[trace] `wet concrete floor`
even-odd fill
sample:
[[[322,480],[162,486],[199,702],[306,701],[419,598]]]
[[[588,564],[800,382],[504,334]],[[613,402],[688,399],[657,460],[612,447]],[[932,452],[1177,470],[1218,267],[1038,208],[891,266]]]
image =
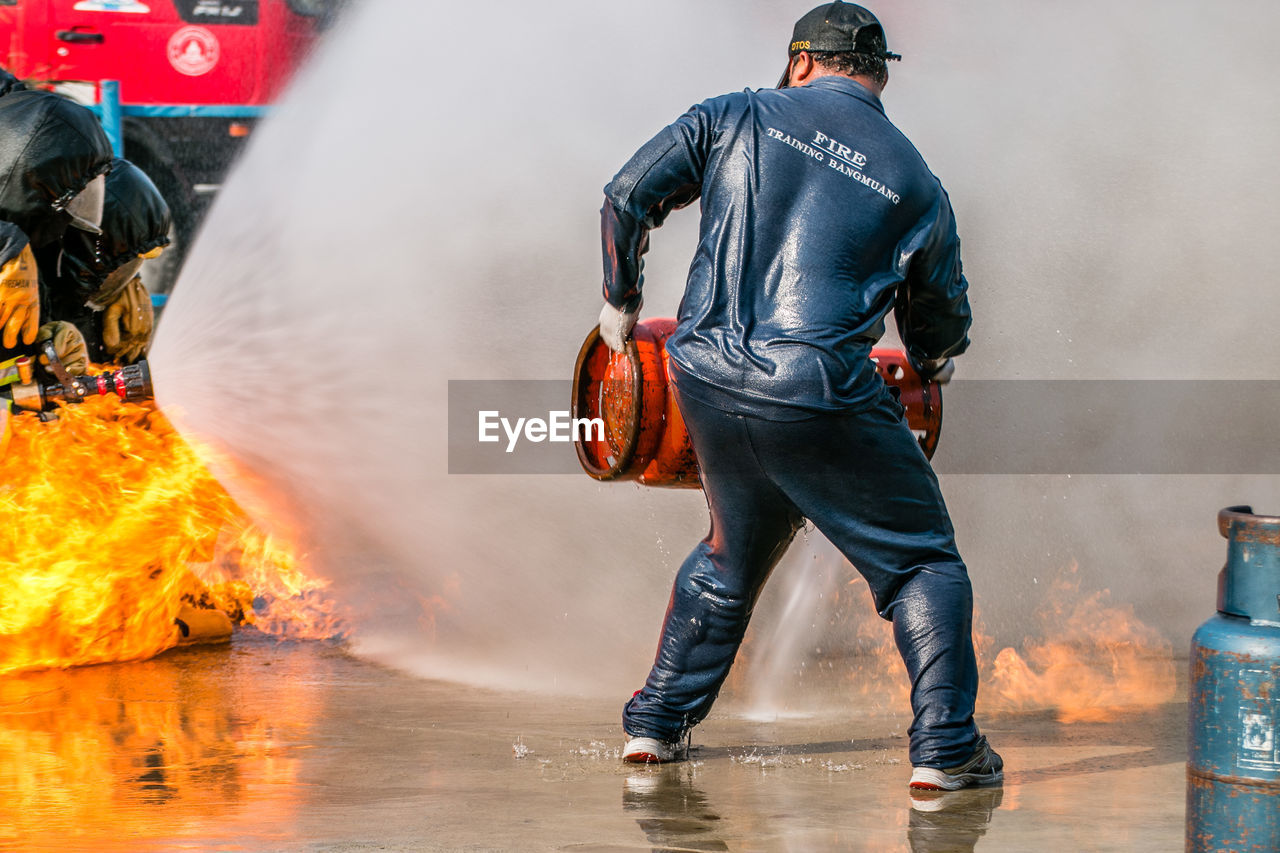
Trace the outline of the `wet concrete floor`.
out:
[[[1004,787],[912,800],[902,716],[850,707],[816,717],[750,721],[719,707],[695,733],[692,761],[649,770],[620,764],[620,701],[504,694],[415,678],[370,664],[325,643],[284,643],[239,633],[231,646],[175,650],[154,660],[0,678],[0,850],[152,851],[157,850],[310,851],[518,850],[883,851],[1178,850],[1183,845],[1185,703],[1173,703],[1114,722],[1061,724],[1042,714],[986,719],[984,729],[1007,762]]]

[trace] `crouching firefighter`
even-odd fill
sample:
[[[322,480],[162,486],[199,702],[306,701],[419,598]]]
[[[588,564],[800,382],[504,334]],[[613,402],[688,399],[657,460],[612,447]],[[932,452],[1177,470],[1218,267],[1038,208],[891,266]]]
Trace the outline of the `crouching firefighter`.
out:
[[[54,93],[27,89],[6,74],[0,81],[0,358],[31,354],[36,343],[51,340],[69,371],[83,373],[88,363],[81,333],[71,323],[40,322],[49,319],[42,303],[42,285],[51,264],[40,265],[41,258],[58,258],[67,234],[100,232],[106,177],[111,161],[110,143],[94,115],[84,108]]]
[[[41,264],[46,316],[74,324],[85,333],[90,360],[101,363],[131,364],[146,354],[154,331],[154,313],[149,293],[140,276],[145,259],[157,257],[170,242],[171,213],[164,199],[145,173],[129,161],[116,158],[106,179],[104,204],[99,232],[69,231],[62,244],[61,255]],[[43,273],[52,268],[57,273],[46,277]]]
[[[678,570],[652,670],[623,711],[626,762],[663,762],[682,758],[690,729],[706,717],[731,667],[763,584],[807,518],[854,564],[870,586],[879,615],[890,622],[911,682],[910,786],[946,790],[1002,781],[1002,761],[981,736],[973,718],[978,677],[972,638],[972,591],[937,479],[869,356],[892,308],[903,343],[922,377],[946,382],[967,342],[970,315],[955,223],[947,195],[909,141],[888,121],[881,103],[890,54],[878,19],[861,6],[836,2],[813,9],[795,25],[786,72],[778,88],[730,94],[697,105],[643,146],[606,187],[602,219],[605,303],[599,333],[614,351],[622,350],[642,305],[642,261],[649,235],[670,212],[701,198],[700,238],[673,334],[667,343],[671,385],[700,464],[712,528]]]

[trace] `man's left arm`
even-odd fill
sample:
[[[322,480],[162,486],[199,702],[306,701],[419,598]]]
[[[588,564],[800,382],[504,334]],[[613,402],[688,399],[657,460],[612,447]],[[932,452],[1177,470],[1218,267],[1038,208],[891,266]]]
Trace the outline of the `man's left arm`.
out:
[[[925,378],[949,379],[952,369],[949,359],[964,352],[969,343],[968,332],[971,325],[971,313],[967,295],[968,284],[962,270],[959,239],[953,211],[945,191],[940,191],[939,199],[903,254],[910,253],[909,265],[897,295],[895,317],[901,337],[909,357]]]
[[[601,335],[612,349],[620,352],[638,316],[643,300],[643,256],[649,248],[649,232],[660,226],[670,213],[693,202],[700,196],[702,179],[710,149],[711,117],[705,106],[699,104],[644,145],[628,162],[605,188],[605,202],[601,211],[604,307],[600,319]]]

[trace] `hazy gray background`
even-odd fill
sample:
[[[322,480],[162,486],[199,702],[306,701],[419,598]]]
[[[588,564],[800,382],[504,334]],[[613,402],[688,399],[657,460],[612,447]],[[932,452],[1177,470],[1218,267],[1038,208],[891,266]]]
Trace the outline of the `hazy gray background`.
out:
[[[347,18],[256,138],[219,200],[166,313],[152,357],[162,402],[189,432],[215,442],[289,492],[308,522],[310,554],[357,613],[356,649],[416,672],[500,683],[624,691],[639,686],[651,657],[672,574],[707,524],[701,494],[601,485],[583,477],[465,477],[446,474],[446,380],[568,377],[578,346],[599,312],[599,190],[638,145],[698,100],[738,88],[772,86],[782,69],[792,24],[809,2],[490,3],[473,5],[367,0]],[[996,3],[932,1],[874,6],[903,62],[894,64],[885,107],[947,186],[957,211],[976,321],[959,375],[972,378],[1273,378],[1278,359],[1274,153],[1280,113],[1274,93],[1276,6],[1263,2]],[[1214,527],[1218,508],[1237,502],[1280,513],[1276,477],[952,476],[942,481],[988,627],[1004,645],[1037,628],[1029,613],[1043,601],[1048,580],[1077,563],[1081,590],[1104,589],[1184,650],[1193,627],[1213,612],[1215,576],[1225,548]],[[820,546],[798,543],[761,603],[758,631],[773,631],[784,603],[796,598],[787,645],[801,659],[820,642],[832,578],[806,586],[797,579],[828,560]],[[647,267],[646,315],[673,314],[694,243],[697,214],[686,210],[655,235]]]

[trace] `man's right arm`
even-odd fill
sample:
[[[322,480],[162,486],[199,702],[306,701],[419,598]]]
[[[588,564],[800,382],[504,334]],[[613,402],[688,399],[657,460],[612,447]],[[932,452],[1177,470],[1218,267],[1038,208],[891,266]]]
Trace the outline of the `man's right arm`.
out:
[[[643,275],[643,256],[648,249],[650,231],[660,226],[668,214],[696,200],[701,192],[702,177],[711,147],[711,116],[704,104],[695,107],[644,145],[628,162],[605,188],[605,202],[601,211],[601,226],[605,301],[619,311],[629,313],[637,312],[642,301]]]

